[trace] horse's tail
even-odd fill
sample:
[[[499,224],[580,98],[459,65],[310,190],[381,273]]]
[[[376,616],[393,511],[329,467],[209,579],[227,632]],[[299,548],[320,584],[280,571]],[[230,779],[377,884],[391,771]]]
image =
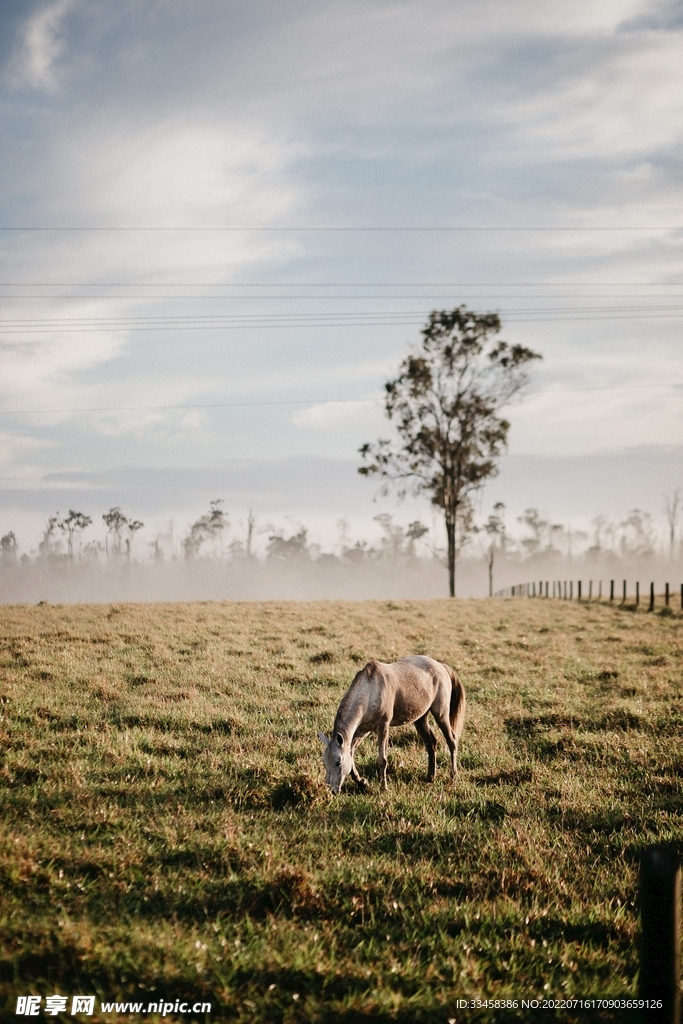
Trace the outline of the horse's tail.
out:
[[[452,685],[450,701],[450,724],[456,738],[458,739],[463,729],[465,716],[466,704],[465,690],[461,681],[453,669],[448,666],[446,666],[450,676]]]

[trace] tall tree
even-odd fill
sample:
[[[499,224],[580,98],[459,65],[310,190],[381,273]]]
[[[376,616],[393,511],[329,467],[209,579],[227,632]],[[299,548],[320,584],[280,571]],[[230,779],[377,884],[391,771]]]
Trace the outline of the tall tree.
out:
[[[102,516],[108,531],[112,535],[113,541],[113,553],[117,556],[121,554],[122,532],[124,527],[128,522],[128,518],[124,515],[120,507],[115,506]]]
[[[131,548],[133,539],[136,532],[144,527],[144,522],[137,520],[128,520],[127,527],[128,535],[125,540],[126,550],[126,555],[127,559],[130,559]]]
[[[364,463],[358,470],[363,476],[378,475],[385,478],[384,492],[393,482],[401,495],[411,491],[429,495],[433,504],[443,510],[448,546],[449,595],[456,596],[457,524],[473,493],[497,472],[496,460],[506,447],[509,424],[499,413],[528,382],[527,363],[542,356],[528,348],[495,339],[502,326],[496,313],[475,313],[462,305],[450,311],[431,312],[419,348],[404,358],[396,378],[386,383],[385,412],[398,433],[398,444],[384,438],[360,448]]]
[[[670,557],[672,560],[674,556],[675,540],[675,534],[680,504],[681,498],[680,489],[675,489],[671,498],[665,495],[665,510],[669,527],[669,549]]]
[[[493,573],[497,540],[502,550],[504,548],[505,526],[504,518],[505,506],[502,502],[495,503],[493,513],[489,515],[487,522],[484,524],[483,529],[489,537],[489,545],[487,553],[487,561],[489,588],[489,597],[493,597]]]
[[[68,557],[73,559],[75,534],[84,530],[92,523],[92,519],[83,513],[70,509],[68,514],[60,525],[60,526],[67,534]]]

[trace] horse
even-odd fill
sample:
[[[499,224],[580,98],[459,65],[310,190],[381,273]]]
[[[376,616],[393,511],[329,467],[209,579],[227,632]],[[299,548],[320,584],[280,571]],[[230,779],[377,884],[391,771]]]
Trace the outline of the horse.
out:
[[[426,748],[428,756],[427,782],[435,779],[437,739],[426,720],[430,711],[444,736],[450,752],[451,778],[456,777],[458,744],[464,723],[466,701],[464,687],[452,668],[425,656],[418,655],[405,658],[390,664],[370,660],[356,675],[340,703],[336,715],[331,739],[319,732],[324,749],[323,760],[326,770],[326,783],[334,794],[340,793],[344,780],[349,775],[362,790],[368,785],[355,768],[354,754],[360,742],[371,732],[376,733],[378,741],[378,764],[382,789],[387,790],[387,753],[389,728],[413,723]]]

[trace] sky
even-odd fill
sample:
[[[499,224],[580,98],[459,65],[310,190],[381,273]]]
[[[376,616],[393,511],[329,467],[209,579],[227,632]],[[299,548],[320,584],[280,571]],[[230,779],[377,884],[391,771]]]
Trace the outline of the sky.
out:
[[[430,311],[460,305],[501,314],[504,338],[543,353],[525,399],[509,409],[511,452],[481,496],[481,515],[503,499],[512,518],[530,505],[556,520],[587,521],[599,512],[620,517],[637,505],[661,518],[664,494],[683,484],[683,371],[680,334],[683,309],[683,145],[683,5],[662,0],[556,0],[551,5],[524,0],[418,0],[414,2],[163,0],[3,0],[0,19],[0,533],[14,529],[23,551],[35,546],[48,514],[76,507],[97,519],[114,503],[146,523],[146,544],[170,518],[179,532],[221,497],[237,536],[248,510],[286,530],[304,522],[323,545],[333,544],[341,518],[357,536],[373,534],[373,516],[387,510],[400,521],[432,515],[426,500],[399,505],[356,474],[358,446],[390,433],[381,402],[384,383],[415,343]]]

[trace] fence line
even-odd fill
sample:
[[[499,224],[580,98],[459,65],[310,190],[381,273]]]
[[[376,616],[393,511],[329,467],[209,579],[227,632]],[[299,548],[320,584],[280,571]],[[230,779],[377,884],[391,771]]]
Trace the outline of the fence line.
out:
[[[544,580],[516,584],[497,590],[493,596],[499,598],[538,598],[574,601],[574,585],[576,581],[576,601],[586,603],[595,600],[602,602],[602,580],[598,581],[598,597],[593,599],[593,580],[588,581],[588,594],[584,595],[583,580]],[[648,611],[654,612],[656,604],[655,583],[650,581]],[[665,608],[671,608],[672,593],[668,581],[665,585],[663,596]],[[640,582],[635,580],[635,589],[634,608],[640,607]],[[615,580],[610,580],[609,595],[609,604],[615,604]],[[623,580],[621,606],[627,605],[627,580]],[[683,612],[683,582],[680,586],[680,607]]]

